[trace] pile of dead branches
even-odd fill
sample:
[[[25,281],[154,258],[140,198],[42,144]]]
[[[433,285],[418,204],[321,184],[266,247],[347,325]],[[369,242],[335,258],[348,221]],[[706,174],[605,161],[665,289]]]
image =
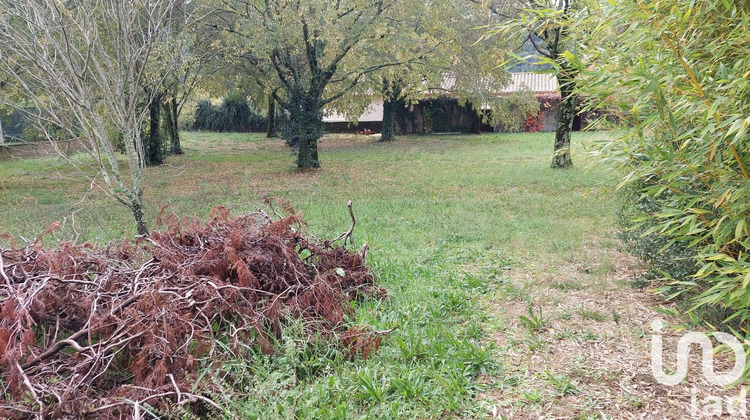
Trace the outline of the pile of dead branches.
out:
[[[364,250],[358,254],[327,242],[308,239],[303,220],[288,207],[284,215],[272,218],[262,212],[230,218],[228,210],[216,207],[207,223],[179,221],[174,216],[165,218],[163,231],[154,231],[149,237],[114,244],[102,249],[63,243],[54,249],[47,249],[38,242],[0,250],[0,392],[0,418],[117,418],[130,415],[141,406],[162,407],[166,404],[216,407],[207,390],[193,389],[199,367],[222,365],[219,341],[229,346],[250,345],[272,354],[285,319],[301,319],[311,328],[340,337],[358,352],[365,343],[379,344],[379,340],[357,340],[364,329],[356,326],[349,331],[342,325],[351,301],[359,295],[381,295],[371,271],[364,264]]]

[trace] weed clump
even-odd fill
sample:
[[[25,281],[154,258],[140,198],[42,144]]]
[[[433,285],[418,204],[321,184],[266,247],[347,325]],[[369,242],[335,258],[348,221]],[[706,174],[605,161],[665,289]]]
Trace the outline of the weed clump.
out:
[[[342,336],[342,344],[354,344],[353,352],[367,355],[378,348],[380,339],[366,340],[367,328],[360,326],[347,327],[343,320],[351,308],[349,302],[363,296],[380,296],[384,293],[364,262],[364,253],[358,254],[327,241],[316,240],[306,233],[304,220],[287,205],[284,214],[273,219],[263,212],[231,217],[225,208],[213,208],[208,222],[181,220],[174,216],[160,218],[162,229],[145,238],[120,242],[104,248],[63,243],[51,250],[37,242],[0,251],[0,365],[1,372],[0,417],[7,418],[109,418],[127,416],[144,407],[160,410],[187,406],[197,414],[220,408],[210,397],[211,389],[195,389],[200,366],[220,369],[228,348],[233,351],[250,346],[272,355],[284,324],[289,319],[302,320],[305,327],[331,338]]]

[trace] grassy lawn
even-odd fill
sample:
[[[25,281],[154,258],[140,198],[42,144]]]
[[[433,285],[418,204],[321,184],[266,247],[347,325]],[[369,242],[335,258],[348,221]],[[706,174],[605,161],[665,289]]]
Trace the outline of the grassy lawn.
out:
[[[150,222],[164,204],[177,214],[205,218],[212,206],[224,205],[235,214],[261,207],[265,196],[284,197],[305,217],[313,233],[330,239],[350,226],[345,204],[352,199],[357,220],[355,241],[370,244],[368,259],[388,293],[386,300],[358,303],[355,320],[382,330],[394,329],[384,340],[380,351],[366,360],[350,360],[340,350],[322,343],[305,347],[292,326],[278,355],[271,359],[250,353],[225,369],[243,380],[227,382],[216,371],[207,369],[203,380],[245,391],[244,399],[217,397],[220,404],[242,418],[431,418],[540,417],[597,418],[649,412],[665,391],[638,387],[640,372],[648,373],[648,323],[654,315],[650,298],[628,286],[637,271],[637,263],[618,253],[615,234],[615,176],[599,166],[588,170],[583,149],[605,133],[575,133],[574,168],[564,171],[550,170],[552,134],[513,134],[402,137],[392,144],[381,144],[366,136],[328,135],[319,143],[323,169],[315,172],[293,172],[290,151],[278,140],[268,141],[260,135],[184,133],[185,156],[170,157],[166,165],[149,169],[145,199]],[[134,233],[128,212],[97,192],[58,159],[0,161],[0,232],[31,239],[56,219],[64,223],[51,239],[104,242]]]

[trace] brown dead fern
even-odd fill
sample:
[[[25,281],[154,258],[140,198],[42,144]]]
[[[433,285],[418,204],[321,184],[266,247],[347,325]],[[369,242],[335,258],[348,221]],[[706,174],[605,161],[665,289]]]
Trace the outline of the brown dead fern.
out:
[[[364,256],[326,242],[308,239],[303,219],[286,203],[279,203],[284,214],[275,219],[262,212],[231,217],[227,208],[215,207],[204,224],[163,214],[158,218],[162,229],[136,241],[124,241],[101,249],[64,243],[53,249],[45,249],[38,240],[19,248],[0,249],[0,387],[0,418],[116,418],[132,415],[135,402],[161,408],[189,404],[194,411],[221,409],[208,397],[210,389],[193,390],[199,367],[222,362],[217,338],[235,347],[248,343],[271,355],[284,322],[291,318],[302,319],[306,325],[332,337],[339,336],[352,355],[367,357],[380,346],[380,334],[358,326],[347,329],[343,320],[352,307],[348,303],[359,296],[380,296],[385,292],[377,286],[373,275],[364,263]]]

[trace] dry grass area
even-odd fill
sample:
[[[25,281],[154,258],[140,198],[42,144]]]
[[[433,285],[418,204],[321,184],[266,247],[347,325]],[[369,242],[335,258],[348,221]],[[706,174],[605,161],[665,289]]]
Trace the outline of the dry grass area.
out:
[[[509,270],[507,285],[483,303],[499,322],[507,321],[503,328],[496,328],[490,337],[499,348],[499,356],[509,368],[500,375],[484,377],[489,389],[479,397],[490,413],[487,417],[521,419],[590,419],[609,418],[638,419],[675,419],[704,416],[692,407],[709,412],[710,396],[723,398],[723,417],[729,418],[726,397],[738,398],[739,389],[726,390],[706,382],[701,373],[699,351],[693,346],[686,380],[675,386],[662,385],[655,380],[651,372],[651,321],[661,318],[666,325],[678,326],[680,320],[658,309],[665,303],[645,289],[634,289],[631,285],[643,270],[642,264],[633,257],[607,248],[588,248],[581,251],[582,258],[563,258],[538,266],[526,266]],[[665,373],[672,373],[675,366],[677,342],[684,333],[666,328],[663,332]],[[727,372],[733,366],[733,358],[717,355],[716,372]],[[532,323],[522,321],[521,317],[530,318]]]

